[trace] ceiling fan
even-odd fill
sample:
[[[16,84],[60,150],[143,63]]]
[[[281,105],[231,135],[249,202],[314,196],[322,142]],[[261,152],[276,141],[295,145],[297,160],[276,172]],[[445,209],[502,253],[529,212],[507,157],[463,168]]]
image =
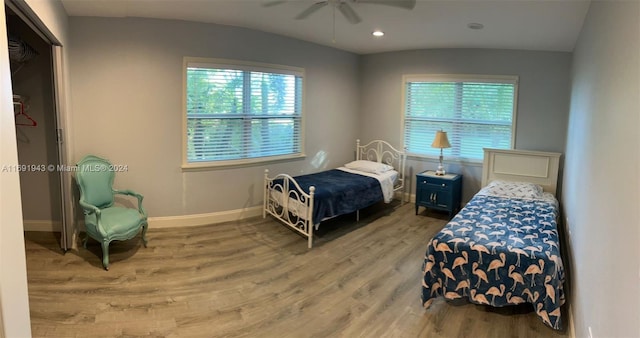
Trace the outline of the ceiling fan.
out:
[[[414,8],[416,4],[416,0],[325,0],[321,1],[318,1],[311,5],[295,17],[296,20],[301,20],[306,18],[320,9],[329,5],[331,5],[338,9],[349,23],[356,24],[362,21],[362,20],[350,4],[351,3],[355,4],[364,3],[382,5],[407,9],[410,10]],[[264,7],[270,7],[291,1],[293,0],[268,0],[262,3]]]

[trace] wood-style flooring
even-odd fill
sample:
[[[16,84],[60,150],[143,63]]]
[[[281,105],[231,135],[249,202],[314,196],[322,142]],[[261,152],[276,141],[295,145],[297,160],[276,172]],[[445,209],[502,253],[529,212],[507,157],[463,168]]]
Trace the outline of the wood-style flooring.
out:
[[[131,241],[111,243],[110,271],[102,270],[100,244],[90,239],[88,249],[81,248],[62,254],[58,244],[58,234],[29,232],[25,234],[32,332],[34,337],[412,337],[566,337],[566,331],[553,331],[540,321],[530,306],[498,308],[437,299],[427,311],[421,305],[421,267],[428,240],[446,224],[446,216],[431,212],[414,215],[414,205],[395,202],[390,205],[378,205],[361,211],[361,221],[356,223],[353,214],[322,223],[313,249],[308,250],[306,240],[272,219],[259,218],[200,227],[148,229],[149,247],[143,248],[139,236]],[[564,324],[568,326],[568,316],[564,312]]]

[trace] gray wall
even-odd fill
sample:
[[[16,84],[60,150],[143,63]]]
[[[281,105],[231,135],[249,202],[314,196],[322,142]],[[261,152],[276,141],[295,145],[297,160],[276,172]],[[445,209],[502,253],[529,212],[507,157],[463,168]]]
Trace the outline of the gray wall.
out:
[[[640,298],[638,281],[640,258],[638,249],[640,209],[639,158],[640,140],[638,136],[640,104],[640,3],[636,1],[624,2],[597,2],[592,3],[580,35],[573,57],[571,101],[566,152],[563,199],[569,236],[566,264],[571,264],[571,296],[575,319],[576,337],[589,337],[589,326],[594,337],[640,337]]]
[[[236,27],[175,21],[132,18],[114,19],[72,17],[70,21],[70,70],[73,141],[75,145],[74,161],[90,153],[110,159],[113,163],[128,165],[129,171],[117,174],[115,186],[135,190],[145,195],[145,204],[150,216],[170,216],[217,212],[258,205],[262,200],[262,181],[265,167],[276,173],[302,174],[340,165],[353,158],[358,127],[359,84],[357,55],[276,35]],[[305,104],[306,124],[306,159],[234,168],[184,173],[180,168],[182,157],[182,114],[183,56],[223,58],[278,64],[306,68]],[[328,159],[316,168],[311,164],[314,156],[325,153]]]
[[[519,149],[564,152],[569,100],[569,78],[571,53],[478,49],[435,49],[427,50],[381,53],[363,56],[361,60],[361,88],[360,115],[361,127],[360,134],[362,139],[381,138],[391,140],[398,145],[403,145],[401,121],[403,112],[402,101],[402,75],[407,74],[463,74],[518,75],[519,79],[516,134],[515,148]],[[467,201],[480,189],[482,168],[480,163],[445,163],[445,170],[463,174],[463,202]],[[437,167],[437,160],[410,158],[407,164],[412,174]],[[409,184],[413,194],[415,189],[413,181]]]
[[[516,134],[517,149],[564,151],[569,91],[570,53],[466,49],[430,50],[386,53],[360,56],[288,38],[241,28],[175,21],[132,18],[126,19],[75,18],[70,19],[71,30],[70,74],[76,161],[89,152],[106,157],[116,163],[129,165],[129,172],[118,174],[117,185],[138,190],[147,196],[146,203],[152,216],[185,215],[230,210],[257,205],[261,199],[261,177],[265,166],[273,171],[300,174],[337,166],[352,158],[354,140],[386,139],[398,148],[402,146],[401,123],[402,74],[431,73],[516,75],[520,77]],[[302,67],[307,70],[306,103],[306,160],[197,172],[181,172],[182,78],[182,56],[227,58],[281,64]],[[447,163],[447,170],[465,175],[463,201],[467,201],[480,188],[481,164]],[[412,158],[408,160],[409,192],[413,192],[413,174],[436,166],[433,160]],[[311,159],[323,151],[328,161],[318,168],[311,166]]]

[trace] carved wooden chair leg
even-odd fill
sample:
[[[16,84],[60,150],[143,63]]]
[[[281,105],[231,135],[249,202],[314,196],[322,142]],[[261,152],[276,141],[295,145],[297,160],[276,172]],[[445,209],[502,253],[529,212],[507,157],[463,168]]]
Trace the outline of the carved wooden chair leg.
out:
[[[103,259],[102,262],[104,269],[108,271],[109,269],[109,242],[102,242]]]
[[[148,241],[148,239],[147,241],[146,234],[148,226],[147,222],[146,224],[143,225],[142,236],[143,244],[146,249]]]

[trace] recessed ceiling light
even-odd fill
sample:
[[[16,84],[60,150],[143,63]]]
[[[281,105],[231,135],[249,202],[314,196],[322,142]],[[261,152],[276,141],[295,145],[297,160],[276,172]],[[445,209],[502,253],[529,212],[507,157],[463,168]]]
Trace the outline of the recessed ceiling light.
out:
[[[483,29],[484,25],[480,23],[470,23],[466,26],[471,29],[478,30]]]
[[[377,30],[373,32],[372,31],[372,35],[376,37],[380,37],[384,36],[384,32],[380,31],[381,30]]]

